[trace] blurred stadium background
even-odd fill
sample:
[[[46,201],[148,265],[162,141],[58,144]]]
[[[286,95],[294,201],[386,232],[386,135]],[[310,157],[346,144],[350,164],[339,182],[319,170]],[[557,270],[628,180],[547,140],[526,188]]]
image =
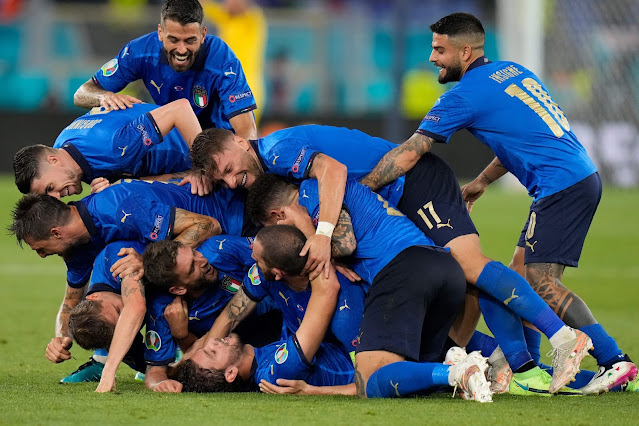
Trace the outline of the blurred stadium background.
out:
[[[442,16],[455,11],[469,11],[481,19],[487,30],[486,54],[491,60],[504,59],[518,61],[540,75],[570,120],[572,128],[594,158],[607,184],[627,187],[639,185],[639,26],[639,2],[635,0],[400,0],[256,0],[266,18],[268,33],[264,55],[265,102],[262,108],[261,129],[264,134],[277,127],[312,122],[357,128],[399,143],[408,137],[439,95],[448,88],[437,84],[435,67],[428,63],[431,35],[428,26]],[[13,154],[22,146],[35,143],[51,144],[63,127],[84,111],[72,105],[75,90],[132,39],[157,29],[160,0],[0,0],[0,123],[4,136],[0,172],[10,173]],[[474,177],[492,158],[490,150],[472,141],[469,133],[461,132],[451,146],[436,151],[449,160],[462,180]],[[126,89],[143,99],[149,99],[143,87],[137,85]],[[209,33],[217,33],[214,23],[208,22]]]

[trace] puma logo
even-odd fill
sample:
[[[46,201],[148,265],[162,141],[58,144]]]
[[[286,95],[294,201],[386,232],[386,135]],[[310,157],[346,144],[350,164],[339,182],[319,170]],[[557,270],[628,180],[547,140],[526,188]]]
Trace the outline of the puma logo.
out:
[[[309,196],[305,194],[305,190],[303,190],[302,198],[310,198]]]
[[[159,86],[153,81],[155,80],[151,80],[150,83],[152,85],[157,89],[158,94],[160,94],[160,90],[164,83],[163,83]]]
[[[514,299],[520,297],[516,295],[515,294],[515,289],[513,289],[512,294],[512,295],[503,302],[505,305],[509,305],[507,304]]]
[[[234,71],[233,73],[232,67],[230,67],[230,71],[228,71],[224,72],[225,77],[226,76],[233,75],[237,75]]]
[[[118,147],[118,149],[122,150],[121,156],[122,158],[125,154],[125,152],[128,147],[128,145],[124,147]]]
[[[274,166],[278,157],[279,159],[279,156],[274,156],[274,158],[272,162],[272,163]]]
[[[438,223],[437,226],[438,229],[445,227],[449,227],[449,228],[453,229],[452,225],[450,223],[450,218],[449,218],[447,223]]]
[[[280,290],[279,294],[284,300],[286,304],[287,307],[288,305],[288,301],[290,298],[289,296],[288,298],[283,295],[281,291]]]
[[[534,246],[537,242],[536,240],[535,242],[531,244],[527,241],[525,243],[528,248],[529,246],[531,250],[534,254]]]
[[[344,303],[344,305],[339,307],[339,311],[341,311],[345,309],[349,309],[350,311],[350,307],[347,305],[347,301],[345,298]]]
[[[194,315],[195,316],[189,316],[188,319],[189,321],[192,320],[200,321],[200,318],[198,318],[198,311],[196,311]]]
[[[388,381],[390,382],[391,387],[393,387],[396,393],[396,396],[400,397],[401,396],[399,392],[398,393],[398,388],[399,382],[398,382],[395,384],[392,383],[392,380]]]
[[[215,241],[219,243],[218,250],[222,250],[223,248],[223,243],[227,240],[225,239],[223,240],[217,240]]]
[[[122,212],[124,215],[122,219],[121,218],[121,223],[124,223],[127,217],[133,214],[127,213],[123,210],[122,211]]]

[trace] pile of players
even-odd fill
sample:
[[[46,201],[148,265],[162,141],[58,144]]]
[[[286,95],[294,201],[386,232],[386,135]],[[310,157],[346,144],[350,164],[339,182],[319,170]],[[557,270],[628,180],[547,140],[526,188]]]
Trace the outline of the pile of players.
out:
[[[61,382],[99,381],[97,392],[114,391],[116,370],[123,361],[142,374],[147,388],[164,392],[262,391],[267,393],[348,394],[364,397],[401,397],[457,388],[463,398],[489,403],[494,393],[543,396],[597,394],[610,390],[636,391],[637,368],[595,319],[584,302],[560,282],[565,265],[575,267],[601,195],[600,177],[562,112],[533,73],[513,62],[492,62],[483,56],[484,32],[480,22],[470,14],[454,13],[434,23],[431,60],[439,69],[439,82],[460,81],[437,101],[412,137],[400,145],[350,129],[313,125],[291,127],[258,139],[253,113],[255,101],[237,59],[223,41],[206,33],[199,1],[166,0],[157,31],[130,42],[76,92],[76,104],[93,109],[64,128],[52,147],[38,144],[21,149],[14,158],[15,182],[24,196],[14,208],[11,232],[42,257],[58,254],[67,264],[67,290],[56,321],[56,335],[46,347],[47,359],[57,363],[71,359],[71,342],[95,351],[92,359]],[[516,175],[534,199],[510,268],[485,256],[468,210],[489,185],[508,171]],[[461,188],[449,165],[428,150],[464,127],[494,150],[497,157],[474,181]],[[116,92],[136,79],[142,79],[158,106]],[[552,367],[540,363],[541,332],[547,336],[553,348]],[[600,365],[599,372],[579,371],[580,361],[590,353]],[[82,192],[82,182],[90,184],[92,193],[79,201],[64,203],[60,198]],[[494,337],[475,331],[481,313]]]

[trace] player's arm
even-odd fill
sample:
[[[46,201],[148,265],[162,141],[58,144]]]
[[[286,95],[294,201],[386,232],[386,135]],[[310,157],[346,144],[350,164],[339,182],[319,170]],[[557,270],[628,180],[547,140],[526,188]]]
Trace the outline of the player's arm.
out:
[[[158,127],[162,136],[166,136],[173,128],[177,128],[184,139],[189,148],[191,147],[194,139],[202,130],[201,126],[190,104],[189,100],[184,98],[176,100],[151,111],[150,112]]]
[[[242,137],[247,140],[258,140],[258,134],[253,112],[249,111],[244,113],[239,114],[229,119],[229,122],[238,136]]]
[[[402,176],[412,169],[422,156],[430,150],[435,140],[419,133],[414,133],[409,139],[384,155],[378,163],[369,174],[364,177],[360,182],[375,191]]]
[[[484,192],[489,185],[500,178],[509,171],[506,168],[496,156],[487,167],[472,181],[465,185],[461,188],[462,194],[467,204],[468,211],[470,212],[474,203]]]
[[[301,349],[308,361],[312,360],[320,346],[335,310],[337,302],[337,297],[340,287],[335,271],[331,265],[328,279],[322,273],[310,281],[312,291],[304,317],[298,331],[295,333]]]
[[[218,235],[222,232],[220,223],[214,218],[205,215],[194,213],[183,209],[175,208],[175,218],[172,231],[172,237],[177,241],[190,247],[195,248],[202,244],[205,240],[213,236]]]
[[[146,311],[146,303],[144,286],[138,274],[134,276],[130,275],[121,280],[121,292],[123,304],[123,308],[115,328],[102,376],[96,392],[107,392],[115,390],[115,375],[118,367],[129,350],[134,339],[141,327]]]
[[[310,385],[303,380],[299,380],[277,379],[277,386],[265,380],[261,380],[259,387],[260,391],[264,393],[275,394],[304,395],[340,395],[357,396],[355,383],[346,384],[348,385],[326,386],[316,386]]]
[[[180,347],[181,350],[185,352],[190,348],[197,339],[196,335],[189,331],[188,324],[188,317],[189,315],[188,306],[185,300],[181,297],[177,295],[171,303],[166,306],[163,315],[169,326],[171,334]]]
[[[182,384],[177,381],[169,379],[167,375],[167,366],[154,366],[148,365],[145,374],[145,385],[147,389],[157,392],[180,393],[182,389]]]
[[[323,271],[328,276],[331,251],[331,237],[337,224],[342,206],[347,176],[347,169],[345,165],[326,155],[319,153],[315,158],[308,174],[309,177],[317,179],[318,185],[320,213],[316,233],[310,236],[300,254],[304,255],[309,252],[307,264],[303,273],[314,271],[309,277],[312,278]]]
[[[104,89],[94,82],[93,79],[90,79],[80,86],[74,94],[74,103],[76,106],[89,109],[93,107],[100,106],[116,110],[130,108],[133,103],[142,103],[142,101],[134,97],[129,95],[113,93]]]
[[[55,327],[55,336],[48,344],[46,350],[46,357],[51,361],[55,363],[59,363],[67,360],[71,358],[71,354],[69,350],[72,345],[72,340],[68,333],[68,326],[70,314],[74,307],[78,305],[82,300],[85,293],[86,285],[81,288],[74,288],[67,284],[65,295],[57,315]]]

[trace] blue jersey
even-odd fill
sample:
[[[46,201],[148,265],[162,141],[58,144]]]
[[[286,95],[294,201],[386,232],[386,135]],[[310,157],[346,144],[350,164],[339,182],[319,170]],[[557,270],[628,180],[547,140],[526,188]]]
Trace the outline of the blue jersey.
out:
[[[207,240],[198,249],[219,273],[216,286],[207,290],[204,294],[192,301],[188,302],[189,315],[188,330],[198,336],[204,335],[212,326],[215,320],[231,298],[241,287],[243,279],[252,263],[250,244],[252,244],[252,238],[227,235],[221,235]],[[145,361],[152,365],[165,365],[174,361],[176,345],[175,341],[172,337],[169,325],[163,315],[165,309],[174,299],[174,295],[150,293],[147,300],[146,328],[145,341],[146,348],[145,353]]]
[[[256,109],[256,103],[239,61],[231,49],[218,37],[207,35],[191,68],[183,72],[177,72],[171,68],[157,33],[153,32],[129,42],[116,57],[107,62],[93,77],[94,82],[108,91],[118,92],[126,87],[129,83],[141,78],[156,104],[164,105],[178,99],[185,98],[189,100],[203,128],[217,127],[233,130],[229,120],[236,115]]]
[[[134,104],[132,108],[122,110],[106,111],[102,108],[94,108],[88,113],[75,120],[62,131],[54,143],[54,148],[64,148],[82,169],[84,182],[89,183],[96,177],[105,177],[111,181],[124,177],[143,177],[185,171],[191,168],[188,146],[177,129],[172,129],[164,138],[149,112],[159,107],[154,105]]]
[[[313,360],[307,360],[300,347],[297,337],[293,334],[284,340],[259,348],[255,347],[255,357],[252,370],[253,374],[253,382],[256,387],[262,379],[274,384],[278,378],[304,380],[309,384],[315,386],[330,386],[345,385],[353,382],[354,376],[354,367],[349,355],[338,346],[331,343],[322,342]]]
[[[434,245],[431,239],[427,237],[407,218],[400,212],[389,205],[387,201],[366,187],[352,180],[347,180],[343,204],[350,214],[357,246],[352,256],[356,260],[349,266],[365,281],[370,284],[379,271],[402,251],[411,246],[419,245],[430,246]],[[300,184],[298,201],[300,205],[306,207],[315,225],[319,217],[319,198],[317,181],[313,179],[307,179]]]
[[[255,302],[259,302],[270,296],[277,307],[282,313],[283,321],[288,334],[296,332],[301,324],[304,317],[311,294],[310,286],[304,291],[296,292],[282,281],[272,281],[266,280],[262,272],[255,263],[244,277],[244,293]],[[338,294],[338,306],[327,331],[325,340],[337,342],[348,352],[354,351],[360,323],[363,313],[365,293],[361,283],[353,283],[341,274],[336,273],[340,284],[340,290]]]
[[[582,180],[597,170],[572,131],[566,117],[550,96],[546,88],[533,73],[522,66],[512,62],[490,62],[483,57],[474,62],[455,87],[440,97],[421,123],[417,132],[441,141],[448,141],[453,133],[460,129],[467,129],[481,141],[490,147],[505,167],[518,178],[535,200],[554,194]]]
[[[280,130],[258,140],[254,147],[264,171],[287,177],[292,180],[300,181],[307,178],[315,157],[320,153],[324,154],[338,161],[347,166],[349,178],[359,180],[368,174],[378,163],[383,156],[398,145],[383,139],[368,135],[360,131],[337,127],[314,125],[303,125]],[[393,204],[397,205],[403,193],[404,181],[404,176],[376,191]]]
[[[118,254],[122,248],[133,248],[140,254],[142,254],[146,246],[136,241],[117,241],[107,245],[96,257],[94,263],[89,286],[87,294],[102,291],[110,291],[117,294],[121,294],[121,280],[118,276],[114,278],[110,270],[111,266],[121,258]]]

